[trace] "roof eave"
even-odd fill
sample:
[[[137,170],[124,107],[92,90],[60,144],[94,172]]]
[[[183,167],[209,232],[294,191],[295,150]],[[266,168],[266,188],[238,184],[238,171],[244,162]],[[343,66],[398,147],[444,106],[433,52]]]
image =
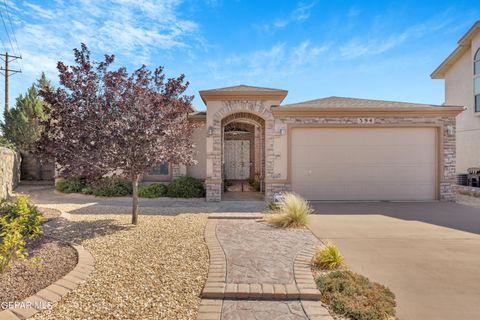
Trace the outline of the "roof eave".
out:
[[[466,32],[458,42],[458,47],[432,72],[431,77],[433,79],[444,79],[445,75],[448,70],[466,51],[471,45],[471,41],[472,39],[480,29],[480,19]]]
[[[282,102],[288,93],[288,90],[264,91],[244,91],[240,92],[236,91],[228,91],[214,92],[207,90],[198,91],[204,103],[207,104],[207,101],[217,100],[229,100],[236,99],[243,100],[241,99],[248,100],[254,99],[257,100],[273,100]]]
[[[272,113],[276,116],[301,116],[305,117],[328,116],[350,117],[361,116],[393,116],[397,117],[420,116],[427,116],[432,117],[437,116],[454,117],[463,112],[465,108],[461,106],[440,106],[438,107],[433,107],[421,108],[417,107],[409,108],[401,107],[403,108],[342,108],[323,108],[301,107],[280,107],[272,108]]]

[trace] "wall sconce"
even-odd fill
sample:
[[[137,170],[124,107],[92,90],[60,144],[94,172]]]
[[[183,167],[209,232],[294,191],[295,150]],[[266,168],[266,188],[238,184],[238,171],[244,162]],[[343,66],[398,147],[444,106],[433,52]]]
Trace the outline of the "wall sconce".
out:
[[[285,135],[286,131],[285,128],[282,127],[282,129],[281,127],[279,131],[280,135],[283,135],[281,136]]]
[[[207,132],[208,132],[209,137],[211,134],[212,136],[214,131],[213,127],[209,127]]]
[[[446,129],[447,129],[447,133],[449,136],[453,136],[454,135],[454,131],[455,131],[453,126],[452,125],[448,125]]]

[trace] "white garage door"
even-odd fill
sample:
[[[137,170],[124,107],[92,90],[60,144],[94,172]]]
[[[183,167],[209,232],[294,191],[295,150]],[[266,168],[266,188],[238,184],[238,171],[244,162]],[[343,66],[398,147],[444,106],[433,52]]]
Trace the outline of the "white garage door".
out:
[[[300,194],[309,200],[431,200],[436,198],[436,132],[434,128],[293,128],[291,134],[291,174],[292,190]]]

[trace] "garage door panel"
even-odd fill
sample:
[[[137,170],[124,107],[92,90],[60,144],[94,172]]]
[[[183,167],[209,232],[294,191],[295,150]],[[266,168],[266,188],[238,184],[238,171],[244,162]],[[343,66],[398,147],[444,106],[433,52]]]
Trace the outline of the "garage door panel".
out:
[[[435,198],[436,190],[436,134],[434,128],[301,128],[292,130],[291,145],[291,171],[292,189],[310,200],[429,200]]]

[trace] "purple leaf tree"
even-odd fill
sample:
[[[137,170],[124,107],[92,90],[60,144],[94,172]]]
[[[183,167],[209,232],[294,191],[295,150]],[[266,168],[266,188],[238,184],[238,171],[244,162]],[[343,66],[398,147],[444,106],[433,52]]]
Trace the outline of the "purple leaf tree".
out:
[[[151,72],[144,66],[129,74],[125,68],[110,71],[110,67],[114,60],[114,55],[105,55],[103,61],[97,62],[92,59],[86,45],[82,44],[80,49],[74,49],[75,64],[69,67],[60,61],[57,66],[61,86],[55,90],[44,89],[40,93],[49,106],[50,118],[43,123],[45,129],[37,145],[37,150],[43,155],[52,156],[57,160],[58,176],[67,178],[80,176],[94,179],[115,173],[131,180],[133,187],[132,212],[132,224],[138,224],[138,185],[142,175],[161,163],[194,164],[192,136],[195,124],[188,120],[188,115],[192,110],[191,102],[194,97],[183,94],[189,85],[181,74],[178,78],[165,79],[162,66]]]

